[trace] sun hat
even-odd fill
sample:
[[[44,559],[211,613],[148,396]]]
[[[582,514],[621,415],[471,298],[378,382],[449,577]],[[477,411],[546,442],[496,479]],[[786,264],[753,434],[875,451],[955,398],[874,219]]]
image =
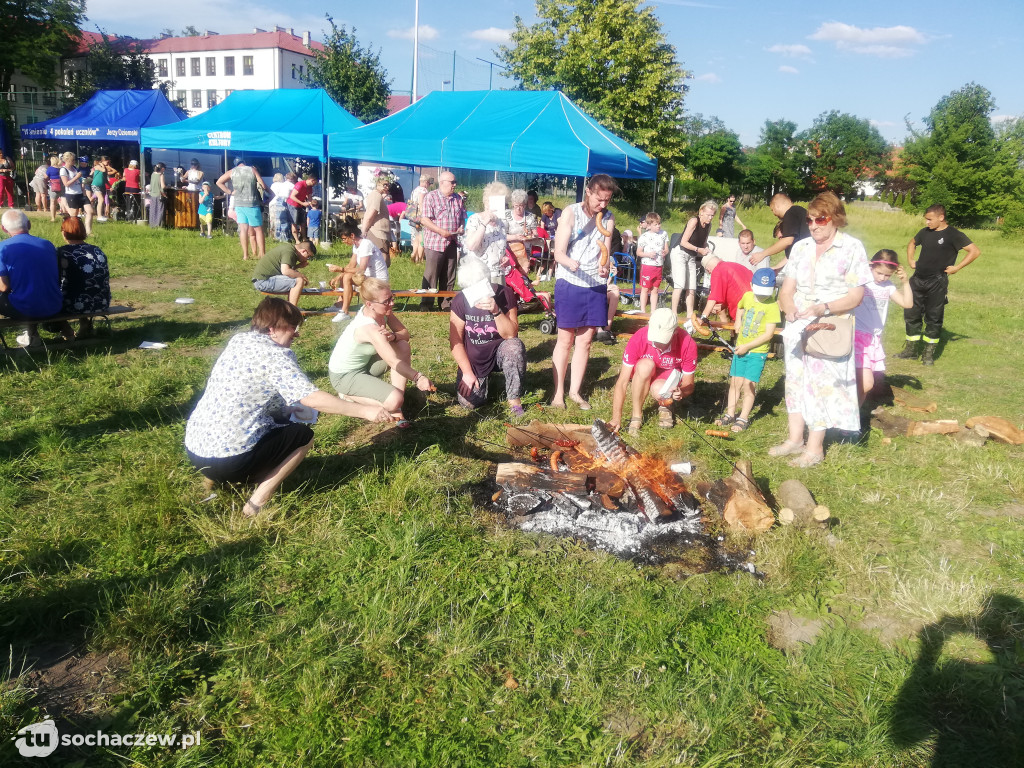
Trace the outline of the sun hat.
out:
[[[648,326],[648,340],[655,343],[666,344],[670,342],[678,326],[678,316],[670,308],[664,307],[656,310],[651,315]]]
[[[763,268],[756,271],[753,276],[752,285],[752,291],[757,296],[772,296],[776,285],[776,276],[774,270],[770,268]]]

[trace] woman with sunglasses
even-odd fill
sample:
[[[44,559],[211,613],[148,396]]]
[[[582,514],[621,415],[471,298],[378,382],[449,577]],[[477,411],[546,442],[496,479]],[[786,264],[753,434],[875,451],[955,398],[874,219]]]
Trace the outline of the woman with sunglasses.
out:
[[[410,426],[402,413],[406,383],[411,380],[420,391],[426,392],[432,390],[433,384],[425,374],[411,367],[410,332],[393,313],[394,301],[389,283],[375,278],[366,278],[360,288],[364,306],[347,325],[331,355],[328,366],[331,383],[342,397],[357,403],[382,406],[397,420],[400,428]],[[390,384],[381,378],[390,371]]]
[[[213,483],[257,483],[254,491],[242,509],[245,517],[255,517],[284,480],[297,468],[313,445],[312,409],[374,421],[391,421],[391,415],[382,408],[347,402],[318,389],[301,370],[291,346],[299,331],[303,316],[295,306],[277,297],[266,297],[255,310],[250,330],[234,335],[214,365],[204,393],[189,418],[185,432],[185,447],[190,462],[206,477],[211,488]]]
[[[719,225],[716,231],[716,236],[722,236],[731,238],[735,238],[735,224],[739,223],[741,230],[747,228],[739,218],[738,219],[735,195],[729,195],[726,201],[721,207],[719,216],[720,220]]]
[[[845,208],[837,196],[828,191],[817,196],[808,207],[807,221],[811,236],[794,244],[779,295],[779,306],[788,321],[783,335],[785,351],[785,393],[789,431],[788,440],[768,450],[771,456],[796,456],[789,464],[802,469],[813,466],[823,461],[825,429],[859,431],[860,425],[857,380],[853,346],[844,357],[826,359],[805,353],[804,330],[811,323],[828,322],[829,318],[848,314],[862,302],[866,285],[873,280],[863,243],[840,231],[846,224]],[[804,441],[805,427],[808,433],[806,445]]]

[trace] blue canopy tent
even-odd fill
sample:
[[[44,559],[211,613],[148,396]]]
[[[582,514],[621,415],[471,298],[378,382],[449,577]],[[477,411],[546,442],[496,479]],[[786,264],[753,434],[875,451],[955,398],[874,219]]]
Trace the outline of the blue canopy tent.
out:
[[[656,179],[657,161],[602,127],[559,91],[492,91],[434,92],[395,114],[372,124],[329,136],[329,154],[333,157],[407,165],[431,166],[572,175],[580,178],[602,172],[617,178]]]
[[[141,91],[123,90],[99,91],[84,104],[59,117],[46,121],[22,126],[20,130],[22,139],[60,139],[80,141],[113,142],[140,142],[140,130],[148,126],[158,126],[185,120],[186,114],[169,102],[164,94],[157,90]]]
[[[327,134],[348,132],[363,123],[340,107],[321,89],[279,89],[275,90],[235,91],[222,102],[206,112],[177,124],[143,129],[142,134],[142,147],[187,150],[213,149],[244,152],[258,152],[316,157],[323,162],[327,159]]]

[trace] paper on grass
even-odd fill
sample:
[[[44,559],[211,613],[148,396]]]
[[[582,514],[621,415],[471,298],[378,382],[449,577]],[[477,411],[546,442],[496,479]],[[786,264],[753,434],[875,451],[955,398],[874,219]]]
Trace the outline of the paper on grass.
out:
[[[164,349],[168,347],[168,343],[159,342],[143,341],[139,346],[140,349]]]
[[[195,302],[194,298],[183,297],[175,299],[175,303],[180,304],[191,304]]]
[[[482,280],[465,287],[462,291],[465,297],[468,306],[472,307],[482,300],[494,297],[494,292],[489,280]]]

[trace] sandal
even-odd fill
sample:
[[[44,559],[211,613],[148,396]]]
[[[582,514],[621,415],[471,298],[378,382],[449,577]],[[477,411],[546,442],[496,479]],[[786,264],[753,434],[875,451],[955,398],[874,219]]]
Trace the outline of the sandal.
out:
[[[579,394],[572,394],[572,393],[568,395],[569,399],[573,401],[581,409],[579,410],[587,411],[591,410],[591,407],[588,401],[587,401]]]
[[[631,417],[628,428],[628,436],[634,437],[639,434],[642,424],[642,417]]]
[[[804,446],[802,442],[790,442],[788,440],[780,444],[772,447],[768,451],[768,455],[772,457],[782,457],[802,454],[804,451]]]
[[[658,411],[659,420],[657,425],[661,428],[672,428],[674,425],[674,418],[671,408],[664,406],[659,406]]]
[[[733,424],[736,420],[735,416],[724,413],[719,417],[714,420],[714,426],[719,426],[724,427]]]
[[[736,418],[733,422],[730,430],[734,433],[740,433],[746,430],[749,424],[749,420],[741,418]]]
[[[789,466],[797,468],[809,468],[815,466],[823,461],[824,457],[824,453],[810,454],[803,452],[800,456],[788,462]]]

